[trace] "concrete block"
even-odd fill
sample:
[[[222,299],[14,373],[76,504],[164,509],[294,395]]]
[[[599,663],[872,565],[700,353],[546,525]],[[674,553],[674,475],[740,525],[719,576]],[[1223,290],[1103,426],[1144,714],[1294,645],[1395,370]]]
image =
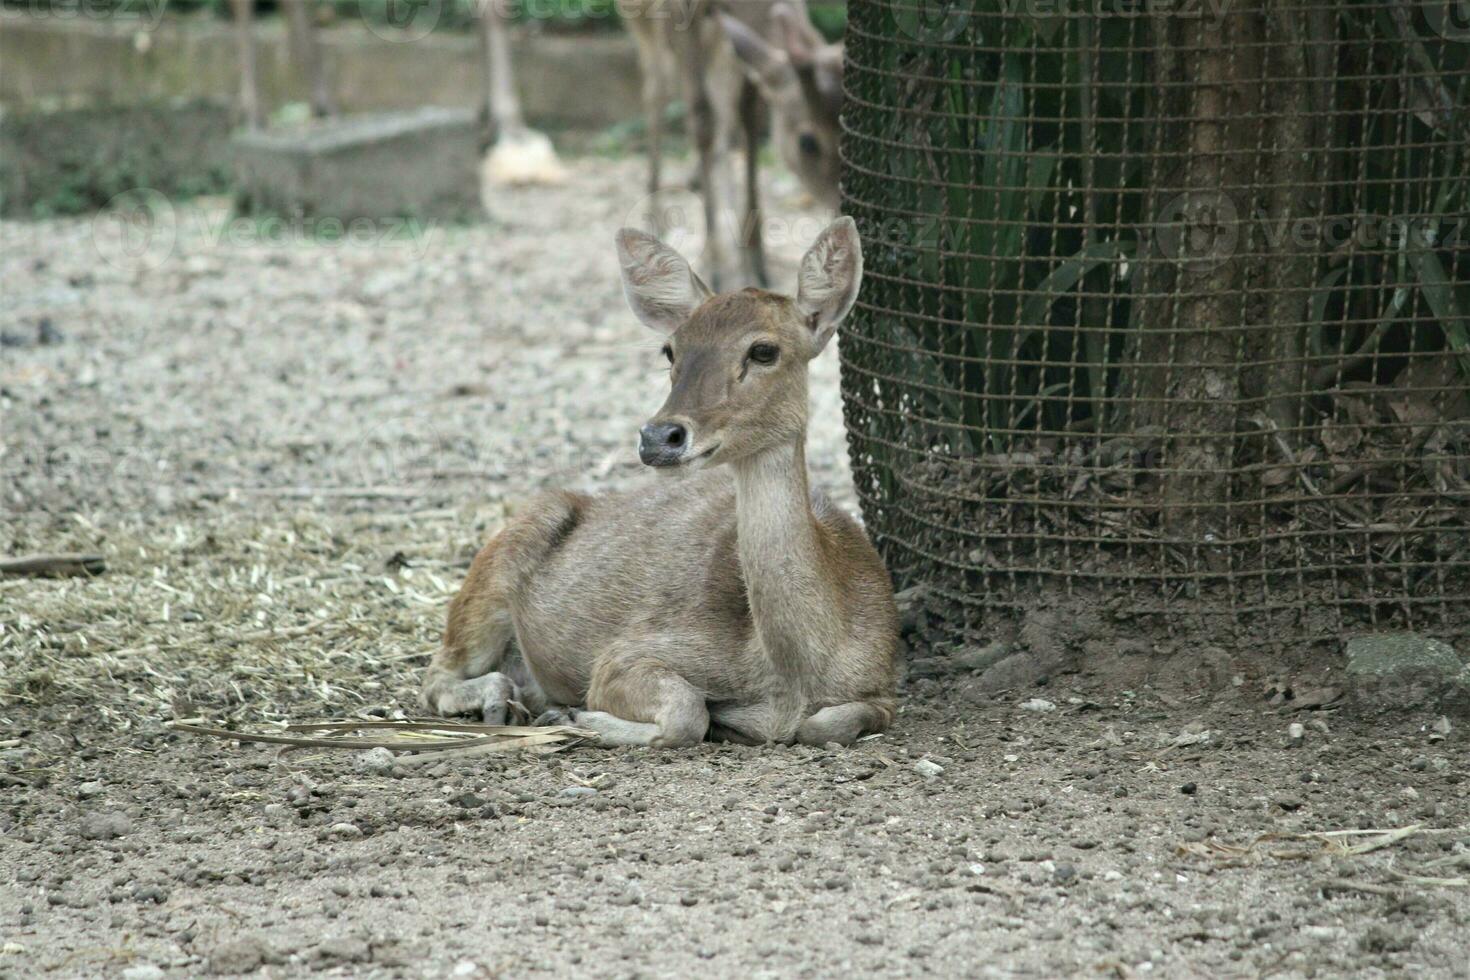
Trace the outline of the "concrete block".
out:
[[[479,214],[478,191],[479,127],[475,112],[465,109],[427,108],[414,111],[364,115],[319,121],[298,129],[241,132],[232,140],[238,204],[243,212],[280,214],[295,217],[330,217],[344,221],[408,217],[455,221]]]

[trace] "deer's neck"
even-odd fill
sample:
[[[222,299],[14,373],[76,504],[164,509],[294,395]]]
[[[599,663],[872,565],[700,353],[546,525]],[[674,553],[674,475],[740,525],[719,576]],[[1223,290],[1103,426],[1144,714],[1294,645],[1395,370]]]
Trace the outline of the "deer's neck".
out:
[[[820,665],[827,647],[838,638],[839,625],[830,621],[838,607],[818,524],[811,510],[804,451],[804,438],[793,444],[769,450],[733,464],[735,470],[738,549],[755,628],[776,670],[796,682]]]

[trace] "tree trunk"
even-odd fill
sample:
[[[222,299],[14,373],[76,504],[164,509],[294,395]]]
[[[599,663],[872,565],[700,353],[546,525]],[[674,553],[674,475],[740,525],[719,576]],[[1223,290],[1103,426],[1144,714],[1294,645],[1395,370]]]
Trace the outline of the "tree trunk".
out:
[[[1148,181],[1152,196],[1147,205],[1156,230],[1151,248],[1141,265],[1130,341],[1123,368],[1124,425],[1136,431],[1147,427],[1162,434],[1160,514],[1171,536],[1196,541],[1221,527],[1236,426],[1235,408],[1242,391],[1241,371],[1244,265],[1234,254],[1244,241],[1249,202],[1241,198],[1255,178],[1252,156],[1240,150],[1258,146],[1260,0],[1225,6],[1220,21],[1180,18],[1167,11],[1153,17],[1154,31],[1161,49],[1155,63],[1155,92],[1150,116],[1156,120]]]

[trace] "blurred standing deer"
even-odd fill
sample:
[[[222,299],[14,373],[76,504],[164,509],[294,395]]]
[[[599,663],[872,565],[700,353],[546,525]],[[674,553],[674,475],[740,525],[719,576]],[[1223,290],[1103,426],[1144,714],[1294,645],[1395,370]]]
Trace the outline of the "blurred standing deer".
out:
[[[489,127],[491,146],[482,169],[483,184],[551,183],[561,181],[566,176],[548,137],[526,126],[515,89],[507,28],[512,0],[475,0],[482,65],[484,69],[482,115]],[[306,82],[312,116],[322,119],[335,113],[315,20],[315,0],[279,0],[286,22],[291,56]],[[260,95],[254,37],[254,0],[231,0],[241,83],[239,101],[243,120],[250,128],[259,128],[265,121]]]
[[[775,146],[782,159],[818,201],[834,210],[838,207],[838,119],[842,98],[842,44],[828,44],[812,24],[803,0],[626,0],[619,8],[637,44],[643,79],[643,105],[649,145],[648,191],[654,226],[659,226],[664,112],[673,94],[682,95],[698,160],[697,176],[706,232],[706,258],[712,285],[718,291],[741,279],[763,286],[768,283],[760,225],[757,152],[768,106]],[[729,154],[738,140],[744,151],[744,199],[737,217]],[[742,268],[735,274],[727,253],[728,239],[736,240]]]
[[[889,726],[894,712],[898,623],[888,572],[853,518],[809,490],[805,457],[809,362],[822,351],[855,301],[862,276],[861,248],[853,219],[842,217],[822,232],[801,261],[795,297],[750,289],[715,296],[681,256],[646,233],[624,228],[616,238],[625,294],[636,316],[664,338],[662,353],[671,366],[671,390],[663,406],[640,430],[639,458],[669,476],[638,492],[599,496],[555,492],[536,499],[480,551],[450,609],[443,647],[426,672],[422,696],[426,709],[442,714],[477,713],[489,723],[503,723],[514,702],[535,713],[554,705],[581,706],[574,724],[597,731],[604,745],[681,746],[710,737],[749,743],[845,744]]]

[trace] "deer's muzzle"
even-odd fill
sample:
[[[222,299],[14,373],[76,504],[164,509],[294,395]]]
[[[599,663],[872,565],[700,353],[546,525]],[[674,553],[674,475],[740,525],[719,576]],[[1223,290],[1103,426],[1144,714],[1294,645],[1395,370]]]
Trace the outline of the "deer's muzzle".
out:
[[[676,422],[651,421],[640,428],[639,452],[640,460],[646,465],[660,467],[676,465],[681,463],[689,445],[689,433],[685,426]]]

